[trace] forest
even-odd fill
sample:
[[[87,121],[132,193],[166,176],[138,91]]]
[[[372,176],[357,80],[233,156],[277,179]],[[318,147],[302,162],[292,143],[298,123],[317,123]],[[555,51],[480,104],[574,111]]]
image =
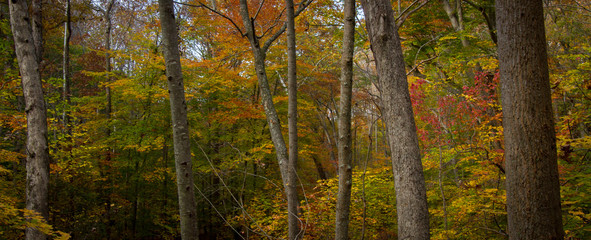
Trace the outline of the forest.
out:
[[[591,239],[591,0],[572,0],[220,0],[0,0],[0,239],[203,239]]]

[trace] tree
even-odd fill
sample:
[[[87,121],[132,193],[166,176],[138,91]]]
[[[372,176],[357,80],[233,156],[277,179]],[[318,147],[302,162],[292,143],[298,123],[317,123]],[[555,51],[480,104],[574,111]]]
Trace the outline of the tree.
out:
[[[497,0],[496,15],[498,34],[498,48],[504,131],[507,198],[508,234],[510,239],[562,239],[564,234],[562,226],[559,179],[558,174],[556,140],[550,90],[543,8],[542,1],[510,0]]]
[[[66,20],[64,24],[64,36],[63,59],[63,80],[62,99],[66,105],[66,110],[64,110],[62,118],[64,127],[66,130],[67,137],[71,136],[71,129],[69,125],[70,119],[68,108],[71,104],[71,83],[70,60],[70,53],[71,27],[71,5],[70,0],[66,0]]]
[[[34,39],[32,33],[32,29],[30,19],[28,15],[28,7],[25,0],[9,1],[11,29],[13,33],[16,53],[22,78],[22,87],[25,100],[25,110],[27,121],[27,135],[26,158],[27,181],[26,186],[26,208],[35,212],[41,215],[46,221],[49,215],[48,196],[49,172],[49,154],[47,140],[47,124],[46,111],[38,62],[39,53],[36,48]],[[38,229],[32,228],[26,228],[26,239],[37,240],[42,239],[46,239],[46,235]]]
[[[250,17],[247,0],[240,0],[240,12],[245,28],[244,34],[249,40],[254,57],[254,63],[261,94],[261,98],[267,119],[281,174],[282,182],[285,188],[288,203],[289,239],[298,239],[301,233],[299,229],[300,220],[297,216],[297,212],[291,212],[295,209],[298,209],[299,201],[298,203],[297,195],[295,186],[293,188],[289,186],[290,166],[287,149],[281,130],[281,125],[273,101],[267,77],[265,63],[266,53],[271,45],[286,29],[288,24],[284,24],[281,29],[275,32],[261,47],[260,38],[255,31],[254,22],[255,19]],[[304,0],[293,16],[299,15],[311,2],[310,0]]]
[[[337,199],[335,233],[335,239],[340,240],[345,240],[349,239],[348,233],[349,231],[349,221],[351,198],[352,174],[352,168],[351,163],[352,159],[351,120],[351,103],[352,93],[353,65],[355,22],[355,0],[346,0],[344,6],[344,23],[345,21],[343,40],[343,48],[341,60],[341,92],[338,129],[339,139],[338,150],[339,162],[338,166],[339,172],[339,189]]]
[[[194,239],[198,239],[197,216],[196,212],[197,208],[194,194],[194,186],[191,156],[189,128],[187,118],[187,109],[180,58],[178,35],[177,27],[174,15],[174,5],[172,0],[159,0],[159,12],[162,31],[164,59],[165,59],[170,99],[170,105],[173,127],[173,137],[179,207],[181,227],[181,236],[183,240]]]
[[[455,2],[455,6],[452,6],[449,1],[450,0],[442,0],[443,7],[451,22],[452,26],[456,32],[460,32],[464,30],[463,16],[462,5],[461,6],[462,1],[460,0],[456,0]],[[461,42],[464,47],[465,47],[469,46],[469,42],[465,37],[461,37]]]
[[[398,239],[429,239],[429,225],[426,195],[426,190],[412,106],[409,93],[402,50],[397,28],[390,0],[379,0],[373,1],[361,0],[366,19],[366,23],[372,51],[375,59],[378,76],[378,86],[381,93],[383,113],[383,118],[386,125],[391,152],[396,194],[398,221]]]
[[[300,223],[298,210],[299,206],[299,202],[297,194],[297,171],[298,149],[298,133],[297,124],[298,120],[297,103],[297,92],[298,88],[297,83],[296,45],[296,40],[294,8],[293,0],[286,0],[287,35],[288,57],[288,71],[287,75],[288,81],[288,134],[289,142],[288,165],[288,172],[286,188],[289,188],[286,191],[288,202],[288,215],[289,233],[290,239],[298,239],[302,237],[300,231]]]
[[[104,38],[105,44],[105,62],[106,80],[107,84],[105,88],[106,100],[105,114],[107,119],[106,131],[106,137],[109,138],[112,133],[110,124],[112,115],[112,93],[110,85],[111,81],[111,58],[110,54],[111,48],[112,21],[111,16],[116,0],[109,0],[104,9],[100,9],[103,15],[102,17],[106,25]],[[107,177],[106,179],[111,183],[104,186],[109,190],[104,192],[106,200],[105,208],[106,212],[106,218],[107,224],[106,229],[107,239],[111,239],[112,230],[111,203],[111,193],[113,189],[111,178]],[[109,175],[111,171],[110,170],[111,163],[114,151],[109,145],[105,150],[106,152],[105,162],[103,164],[106,170],[104,175]]]

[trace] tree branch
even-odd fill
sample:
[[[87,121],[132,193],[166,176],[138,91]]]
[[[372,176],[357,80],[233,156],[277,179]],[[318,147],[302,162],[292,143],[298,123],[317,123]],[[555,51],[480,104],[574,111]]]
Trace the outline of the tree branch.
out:
[[[287,22],[285,22],[279,30],[268,39],[265,42],[261,49],[261,51],[266,52],[273,42],[286,30],[287,26]],[[299,5],[298,9],[294,12],[294,17],[296,17],[308,6],[314,1],[312,0],[301,0],[303,1],[298,4]]]
[[[245,36],[245,35],[238,25],[229,17],[222,13],[200,2],[199,1],[199,5],[190,4],[188,3],[184,3],[176,1],[173,1],[174,3],[186,6],[198,8],[204,8],[231,22],[231,23],[236,29],[240,34],[241,36]]]
[[[408,11],[412,6],[420,1],[421,0],[415,0],[411,5],[401,12],[401,13],[396,19],[398,29],[399,28],[400,28],[408,17],[431,1],[432,0],[427,0],[420,4],[419,6],[412,10]],[[406,14],[404,13],[407,12]]]

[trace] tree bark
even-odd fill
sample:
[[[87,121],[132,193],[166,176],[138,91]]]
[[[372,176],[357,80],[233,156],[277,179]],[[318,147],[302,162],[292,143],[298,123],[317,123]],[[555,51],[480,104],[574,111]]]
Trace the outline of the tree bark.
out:
[[[174,14],[174,6],[172,0],[159,0],[159,11],[162,31],[163,49],[165,59],[170,98],[170,103],[173,128],[173,135],[175,162],[181,227],[181,236],[183,240],[194,239],[198,239],[198,230],[196,209],[197,209],[194,193],[194,187],[191,156],[189,128],[187,118],[187,111],[180,58],[178,32]]]
[[[297,193],[297,165],[298,155],[297,104],[297,75],[296,52],[295,21],[293,0],[286,0],[287,35],[288,57],[288,72],[287,76],[288,80],[288,133],[289,143],[288,166],[288,178],[286,188],[286,192],[288,200],[288,217],[289,239],[298,239],[302,237],[298,211],[299,205],[299,201]]]
[[[398,239],[429,239],[429,225],[426,195],[426,190],[413,111],[410,99],[401,45],[390,1],[386,0],[361,0],[366,19],[366,23],[372,50],[375,59],[383,106],[383,118],[385,122],[391,150],[395,186],[398,217]]]
[[[343,50],[341,60],[341,91],[338,130],[339,134],[338,155],[339,162],[338,166],[339,174],[339,188],[336,207],[335,240],[348,240],[350,207],[351,199],[352,173],[352,151],[351,147],[352,143],[351,136],[351,105],[352,91],[353,69],[354,40],[355,28],[355,0],[345,0],[344,5],[344,23]]]
[[[559,176],[558,177],[556,140],[550,90],[542,1],[514,0],[496,0],[496,6],[498,37],[498,48],[504,129],[507,199],[508,231],[509,239],[564,239],[561,214]]]
[[[36,50],[35,42],[33,37],[31,23],[28,14],[28,7],[25,0],[11,0],[9,3],[11,27],[14,38],[15,49],[22,80],[22,85],[25,102],[25,111],[27,119],[26,175],[26,209],[34,211],[38,213],[47,221],[49,211],[48,204],[49,156],[47,138],[47,127],[46,108],[44,100],[41,80],[37,58],[38,54]],[[45,239],[48,237],[44,233],[34,228],[25,228],[26,239],[33,240]]]

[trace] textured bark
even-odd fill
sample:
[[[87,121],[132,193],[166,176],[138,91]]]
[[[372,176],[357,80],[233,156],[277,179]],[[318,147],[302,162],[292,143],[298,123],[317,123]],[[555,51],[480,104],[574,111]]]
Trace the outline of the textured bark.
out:
[[[28,14],[28,7],[25,0],[9,0],[11,26],[14,39],[16,54],[21,75],[23,92],[25,101],[25,111],[27,119],[26,178],[26,209],[35,211],[40,214],[44,219],[48,220],[48,193],[49,171],[49,157],[47,141],[47,129],[46,108],[43,96],[42,86],[37,58],[35,43],[32,32],[32,28]],[[46,235],[34,228],[25,228],[26,239],[32,240],[47,239]]]
[[[351,108],[353,69],[354,42],[355,24],[355,0],[345,0],[344,7],[344,23],[343,50],[341,60],[341,91],[338,130],[339,137],[338,152],[339,191],[338,191],[336,208],[335,237],[336,240],[345,240],[349,239],[349,221],[351,197],[352,175],[351,122]]]
[[[288,133],[289,143],[288,166],[288,176],[286,188],[286,192],[288,201],[288,218],[289,239],[298,239],[302,237],[300,225],[300,221],[298,215],[299,201],[297,193],[297,170],[298,150],[297,109],[297,82],[296,47],[294,5],[292,0],[286,0],[287,35],[288,57],[288,72],[287,76],[288,80]]]
[[[42,61],[43,49],[43,33],[42,16],[43,18],[42,11],[42,0],[32,0],[32,31],[34,43],[36,51],[36,60],[39,65]]]
[[[159,11],[162,31],[163,49],[165,59],[170,98],[170,103],[173,128],[173,137],[175,161],[181,228],[181,237],[183,240],[198,239],[197,210],[194,192],[194,187],[191,156],[189,129],[187,118],[187,109],[181,68],[180,55],[178,41],[178,32],[174,14],[174,6],[172,0],[159,0]]]
[[[429,239],[429,226],[425,183],[412,107],[411,103],[400,41],[390,1],[386,0],[362,0],[371,47],[376,63],[378,74],[378,83],[380,87],[383,106],[383,118],[386,125],[391,151],[395,185],[398,217],[398,239]]]
[[[560,190],[558,174],[556,141],[551,100],[542,1],[516,0],[497,0],[496,6],[498,37],[498,47],[505,147],[508,229],[509,239],[562,239],[564,236],[561,217]]]

